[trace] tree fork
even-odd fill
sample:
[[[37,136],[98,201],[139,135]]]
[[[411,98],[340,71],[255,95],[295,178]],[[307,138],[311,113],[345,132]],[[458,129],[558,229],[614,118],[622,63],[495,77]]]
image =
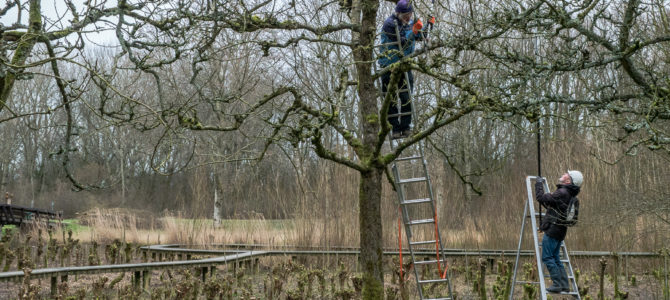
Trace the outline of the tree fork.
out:
[[[42,28],[41,4],[41,0],[31,0],[29,3],[29,26],[27,32],[20,38],[13,57],[10,63],[14,66],[23,66],[30,55],[34,46],[37,41]],[[5,77],[0,78],[0,112],[4,109],[7,103],[16,79],[16,75],[8,71]]]

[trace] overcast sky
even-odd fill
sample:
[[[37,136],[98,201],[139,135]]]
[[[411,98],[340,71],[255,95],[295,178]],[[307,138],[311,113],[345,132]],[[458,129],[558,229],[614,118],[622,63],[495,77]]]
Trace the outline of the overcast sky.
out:
[[[47,31],[51,31],[60,29],[69,26],[72,16],[64,1],[60,0],[42,0],[42,15],[46,17],[44,24]],[[86,43],[88,47],[94,47],[102,45],[112,46],[118,44],[114,30],[107,30],[100,32],[91,32],[85,34]],[[19,14],[17,8],[13,8],[0,18],[0,23],[6,27],[16,23]],[[112,7],[117,4],[117,0],[107,0],[107,1],[93,0],[89,1],[95,5],[104,3],[104,7]],[[83,11],[84,7],[83,0],[72,0],[78,12]],[[27,7],[21,13],[21,23],[26,26],[28,13]],[[93,27],[90,26],[84,29],[87,31],[93,31]],[[108,23],[103,26],[109,28]],[[6,6],[3,2],[2,7]],[[22,1],[23,4],[28,1]]]

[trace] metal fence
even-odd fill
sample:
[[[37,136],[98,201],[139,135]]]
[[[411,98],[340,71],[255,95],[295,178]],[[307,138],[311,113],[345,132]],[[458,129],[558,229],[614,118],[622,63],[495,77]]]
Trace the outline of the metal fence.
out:
[[[146,287],[152,271],[181,268],[196,268],[204,281],[208,275],[214,274],[218,265],[233,263],[235,267],[242,263],[251,265],[252,262],[257,262],[261,256],[353,256],[358,255],[359,251],[353,248],[342,248],[335,250],[326,250],[313,247],[299,247],[292,249],[285,247],[274,247],[270,250],[261,250],[269,247],[262,245],[255,245],[236,244],[224,246],[232,249],[224,249],[216,250],[187,248],[182,245],[158,245],[141,247],[147,260],[151,257],[152,262],[93,266],[80,266],[37,269],[29,272],[30,279],[39,278],[50,278],[52,295],[56,293],[58,278],[63,282],[68,280],[68,276],[129,272],[133,274],[132,280],[134,285]],[[480,250],[458,249],[446,249],[446,257],[486,257],[491,258],[516,255],[516,250]],[[645,252],[624,252],[616,253],[601,251],[574,251],[569,254],[574,257],[597,257],[617,255],[627,257],[659,257],[659,253]],[[15,282],[22,281],[27,274],[22,271],[13,271],[11,272],[0,272],[0,282]],[[415,251],[415,255],[431,257],[435,255],[434,249],[433,250]],[[191,260],[192,255],[214,255],[218,257]],[[165,254],[176,255],[178,260],[174,261],[163,261]],[[387,256],[398,256],[400,251],[384,251],[383,254]],[[529,249],[520,254],[524,256],[530,256],[534,253]],[[403,255],[410,253],[404,250]],[[224,245],[214,245],[222,248]]]

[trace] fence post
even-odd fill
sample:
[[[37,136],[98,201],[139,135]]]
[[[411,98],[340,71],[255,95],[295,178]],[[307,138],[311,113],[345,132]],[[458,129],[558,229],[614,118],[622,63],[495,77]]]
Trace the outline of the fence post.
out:
[[[479,280],[479,287],[478,294],[481,300],[482,299],[487,299],[486,292],[486,282],[485,280],[486,276],[486,272],[487,260],[480,258],[479,262],[480,272],[478,280]]]
[[[142,270],[142,288],[145,289],[147,288],[148,283],[150,279],[151,273],[152,272],[148,270],[144,270],[143,272]]]
[[[56,276],[52,276],[51,278],[50,289],[50,293],[52,298],[55,298],[57,294],[57,288],[58,284],[57,282],[57,278]]]
[[[600,300],[604,300],[604,279],[605,271],[607,264],[607,260],[605,256],[603,256],[600,260],[600,271],[599,290],[597,299]]]
[[[662,252],[664,259],[664,288],[663,292],[664,298],[665,300],[669,300],[670,298],[670,289],[668,271],[668,257],[670,254],[670,250],[669,248],[665,248]]]
[[[140,283],[141,271],[134,271],[133,282],[133,286],[134,288],[138,288],[140,285]]]

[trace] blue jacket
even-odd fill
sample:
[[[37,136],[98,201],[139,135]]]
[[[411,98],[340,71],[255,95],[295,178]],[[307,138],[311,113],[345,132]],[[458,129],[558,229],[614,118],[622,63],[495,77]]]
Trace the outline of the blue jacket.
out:
[[[379,66],[383,68],[393,63],[399,61],[400,57],[398,52],[399,48],[396,44],[384,45],[384,44],[397,41],[396,32],[396,24],[397,24],[404,56],[411,55],[415,49],[415,41],[421,40],[421,33],[415,34],[411,31],[414,21],[412,21],[408,24],[403,25],[401,20],[394,14],[393,14],[387,18],[383,24],[381,35],[380,55],[378,59]]]

